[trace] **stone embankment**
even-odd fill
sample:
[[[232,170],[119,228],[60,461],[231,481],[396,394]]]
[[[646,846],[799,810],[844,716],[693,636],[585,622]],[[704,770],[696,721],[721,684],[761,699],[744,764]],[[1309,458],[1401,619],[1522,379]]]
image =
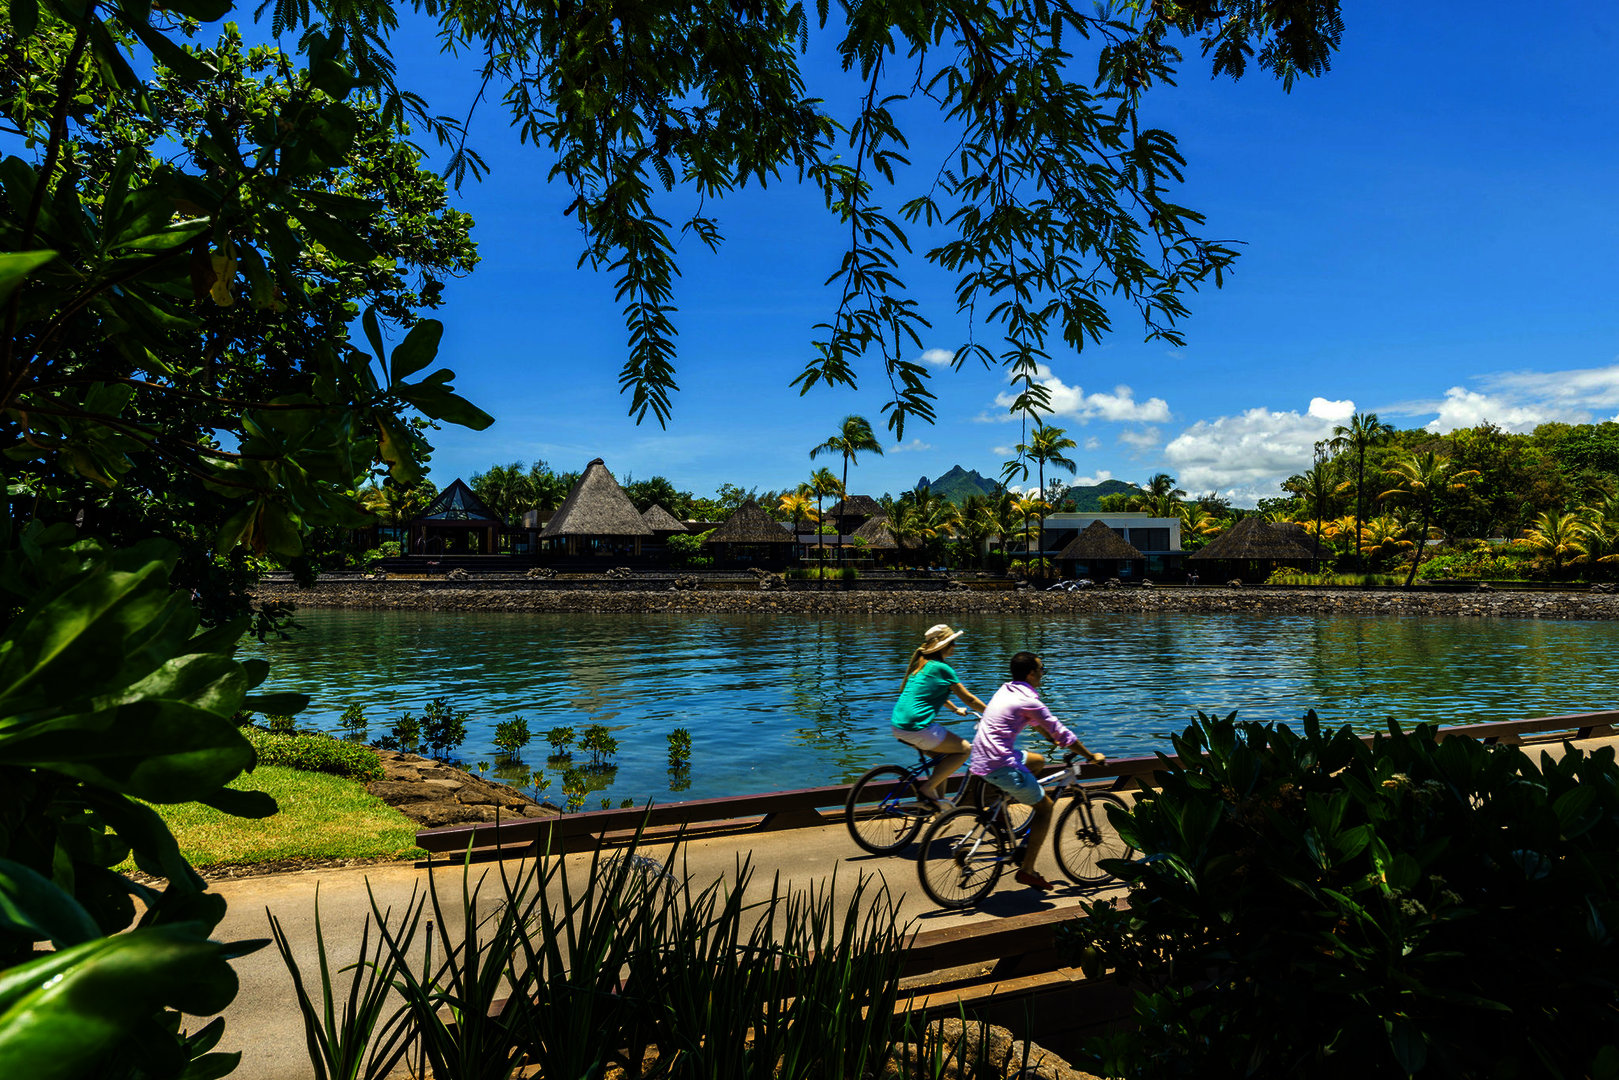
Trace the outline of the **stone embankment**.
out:
[[[488,822],[523,817],[554,817],[561,811],[552,805],[537,802],[514,787],[480,778],[462,769],[416,755],[387,750],[377,750],[384,769],[384,779],[366,783],[366,790],[401,812],[422,828]]]
[[[1593,620],[1619,620],[1619,594],[1517,590],[1450,592],[1390,589],[1175,587],[1094,588],[1067,593],[1032,590],[929,589],[925,591],[879,590],[686,589],[572,588],[560,581],[481,581],[474,574],[464,581],[333,579],[305,589],[285,582],[263,582],[256,591],[258,599],[314,607],[396,610],[557,612],[561,613],[749,613],[823,615],[843,613],[883,614],[927,618],[986,613],[1155,613],[1440,616]]]

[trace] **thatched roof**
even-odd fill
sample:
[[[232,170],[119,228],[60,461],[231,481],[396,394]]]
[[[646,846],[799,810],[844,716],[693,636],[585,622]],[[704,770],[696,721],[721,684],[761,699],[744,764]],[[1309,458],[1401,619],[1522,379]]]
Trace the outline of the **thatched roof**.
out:
[[[1062,560],[1105,561],[1128,561],[1145,559],[1144,554],[1099,518],[1094,521],[1077,535],[1055,558]]]
[[[540,534],[541,538],[573,536],[653,536],[652,532],[601,460],[597,458],[591,461],[560,507],[547,523]]]
[[[641,514],[643,522],[656,533],[682,533],[687,531],[686,526],[658,504],[654,504]]]
[[[1190,560],[1224,560],[1228,561],[1251,560],[1289,561],[1310,560],[1314,558],[1309,548],[1294,540],[1261,517],[1256,515],[1244,518],[1204,547],[1188,556]]]
[[[840,500],[828,511],[829,515],[836,518],[847,517],[874,517],[885,513],[881,504],[869,495],[852,495]]]
[[[741,544],[790,544],[795,542],[795,537],[786,527],[770,518],[754,500],[748,500],[725,522],[713,531],[703,543],[708,544],[724,543]]]
[[[895,539],[886,527],[888,515],[880,513],[863,524],[851,534],[853,538],[864,540],[872,550],[896,550],[899,546]]]

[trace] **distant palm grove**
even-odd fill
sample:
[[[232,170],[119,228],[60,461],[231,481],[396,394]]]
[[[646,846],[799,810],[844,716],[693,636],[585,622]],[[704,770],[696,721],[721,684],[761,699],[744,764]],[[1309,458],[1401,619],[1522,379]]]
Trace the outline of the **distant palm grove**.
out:
[[[1111,480],[1095,487],[1073,487],[1062,478],[1077,472],[1073,442],[1062,428],[1042,424],[990,478],[957,465],[938,480],[902,492],[872,495],[883,534],[894,539],[906,564],[1036,573],[1053,572],[1035,554],[1045,516],[1060,512],[1139,513],[1180,519],[1182,549],[1194,553],[1248,515],[1296,525],[1317,558],[1317,581],[1346,573],[1393,575],[1405,582],[1462,578],[1609,580],[1619,576],[1619,423],[1544,424],[1523,435],[1487,423],[1441,436],[1424,430],[1398,430],[1363,412],[1315,446],[1313,456],[1253,510],[1237,509],[1218,493],[1190,494],[1170,474],[1158,473],[1135,485]],[[775,491],[724,483],[711,495],[697,495],[663,476],[620,478],[623,490],[638,511],[658,505],[680,521],[722,523],[750,500],[797,534],[838,531],[830,513],[845,497],[860,498],[859,460],[883,450],[864,417],[850,416],[823,442],[810,449],[803,479]],[[469,478],[470,488],[495,513],[514,523],[531,511],[543,515],[560,507],[581,474],[538,461],[493,465]],[[383,524],[399,525],[431,502],[438,488],[427,480],[407,489],[391,482],[359,491],[360,503]],[[329,567],[361,564],[394,550],[334,536],[320,563]],[[700,567],[696,535],[674,538],[673,555]],[[1312,575],[1297,569],[1278,571],[1277,580],[1309,580]]]

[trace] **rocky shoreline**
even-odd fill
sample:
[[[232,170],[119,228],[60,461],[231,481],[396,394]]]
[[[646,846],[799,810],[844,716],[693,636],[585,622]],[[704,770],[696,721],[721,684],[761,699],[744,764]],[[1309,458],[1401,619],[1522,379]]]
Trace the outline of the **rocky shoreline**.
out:
[[[306,589],[287,582],[263,582],[255,591],[256,598],[308,608],[453,611],[521,611],[551,613],[742,613],[819,615],[859,613],[926,617],[991,613],[1035,614],[1138,613],[1365,615],[1601,620],[1619,620],[1619,593],[1526,590],[1454,592],[1374,588],[1176,587],[1096,588],[1067,593],[1019,589],[980,590],[969,588],[806,590],[772,588],[653,590],[633,588],[570,588],[564,583],[509,581],[488,584],[472,577],[464,581],[333,579]]]

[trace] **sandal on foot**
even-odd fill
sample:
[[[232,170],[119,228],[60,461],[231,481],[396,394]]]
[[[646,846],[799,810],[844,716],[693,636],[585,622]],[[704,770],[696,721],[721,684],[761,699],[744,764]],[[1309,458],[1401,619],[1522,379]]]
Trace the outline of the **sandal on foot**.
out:
[[[940,811],[946,808],[947,804],[942,798],[917,790],[915,794],[919,803],[929,807],[936,812]]]
[[[1014,877],[1018,884],[1040,891],[1047,891],[1053,888],[1052,884],[1037,872],[1019,869]]]

